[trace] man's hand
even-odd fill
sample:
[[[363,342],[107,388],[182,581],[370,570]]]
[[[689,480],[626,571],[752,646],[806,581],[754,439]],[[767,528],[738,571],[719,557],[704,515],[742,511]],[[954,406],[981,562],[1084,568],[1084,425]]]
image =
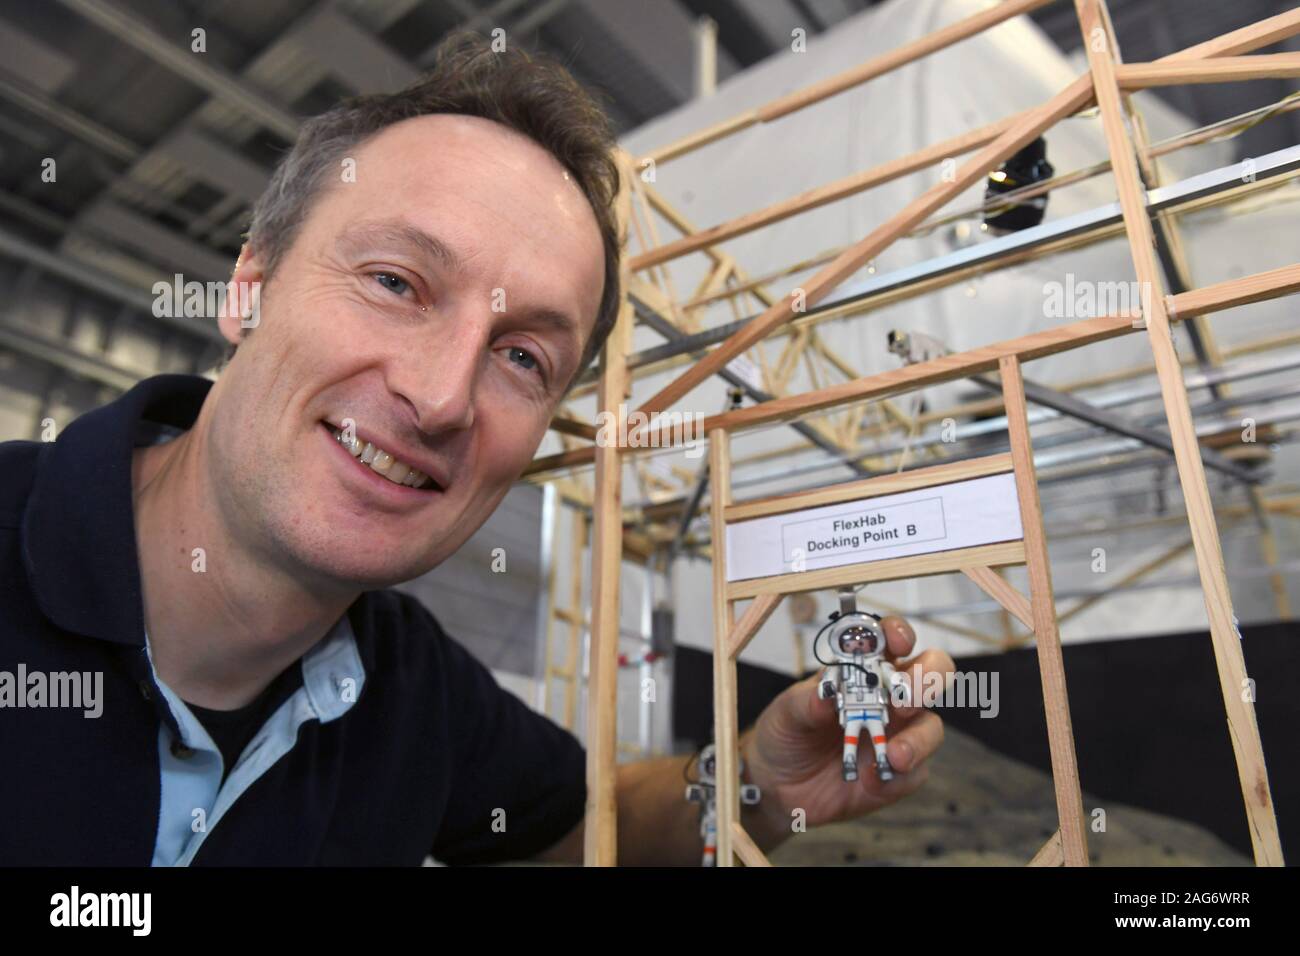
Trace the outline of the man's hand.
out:
[[[919,788],[928,774],[926,762],[944,738],[939,716],[913,707],[891,707],[888,752],[896,777],[884,785],[870,769],[855,783],[845,783],[841,777],[843,737],[835,701],[819,699],[819,674],[788,688],[764,710],[755,726],[742,737],[741,744],[750,782],[762,788],[758,805],[743,807],[744,827],[759,846],[767,850],[791,835],[792,809],[803,808],[809,826],[855,817],[892,803]],[[618,861],[625,865],[698,865],[700,856],[699,807],[683,799],[683,772],[689,757],[681,756],[637,761],[618,765]],[[943,672],[946,685],[955,667],[948,654],[932,649],[907,662],[897,660],[910,653],[916,640],[912,628],[899,617],[882,620],[887,642],[887,658],[910,680],[917,670]],[[566,838],[535,858],[544,861],[577,863],[582,860],[584,826],[580,823]],[[863,767],[872,767],[875,760],[864,760]]]
[[[791,834],[792,811],[802,808],[808,827],[853,818],[890,804],[918,789],[929,775],[926,762],[943,741],[943,725],[938,715],[917,707],[890,707],[887,752],[896,777],[883,784],[874,772],[864,772],[859,780],[849,784],[842,779],[843,734],[835,703],[821,697],[818,674],[788,688],[763,711],[754,727],[741,742],[750,780],[762,789],[762,801],[752,812],[762,818],[761,829],[748,821],[746,826],[759,844],[770,846]],[[918,671],[943,673],[946,685],[956,667],[949,654],[930,649],[910,660],[899,660],[912,652],[916,636],[911,626],[901,617],[887,617],[881,622],[887,639],[886,657],[911,682]],[[875,760],[865,760],[863,767],[871,767]]]

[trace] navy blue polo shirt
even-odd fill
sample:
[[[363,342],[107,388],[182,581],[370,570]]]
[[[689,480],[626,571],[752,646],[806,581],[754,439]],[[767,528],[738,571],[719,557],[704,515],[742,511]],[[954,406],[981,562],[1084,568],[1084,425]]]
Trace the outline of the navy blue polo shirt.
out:
[[[291,696],[279,704],[233,768],[222,766],[222,753],[187,706],[159,679],[152,665],[144,618],[131,485],[133,451],[143,431],[190,428],[211,386],[199,376],[164,375],[145,380],[115,401],[78,418],[53,442],[0,442],[0,865],[419,865],[427,854],[449,864],[525,859],[551,846],[581,822],[585,804],[585,755],[576,738],[505,691],[417,600],[394,590],[367,591],[300,661]]]

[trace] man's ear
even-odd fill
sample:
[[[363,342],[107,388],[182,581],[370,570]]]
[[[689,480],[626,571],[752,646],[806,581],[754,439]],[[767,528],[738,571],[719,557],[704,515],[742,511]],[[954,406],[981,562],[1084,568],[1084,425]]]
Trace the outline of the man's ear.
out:
[[[221,313],[218,317],[219,327],[224,338],[234,346],[241,342],[245,331],[254,328],[260,321],[260,298],[264,275],[261,261],[247,241],[242,247],[231,278]]]

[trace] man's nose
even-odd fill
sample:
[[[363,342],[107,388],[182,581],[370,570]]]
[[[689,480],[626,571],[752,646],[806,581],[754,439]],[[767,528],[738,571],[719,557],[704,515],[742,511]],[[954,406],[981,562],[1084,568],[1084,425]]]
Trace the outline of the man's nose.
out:
[[[397,366],[401,371],[391,378],[391,387],[411,405],[419,430],[426,434],[469,429],[473,424],[477,380],[488,350],[488,338],[486,329],[467,328],[462,324],[456,331],[442,327],[427,345],[399,358]]]

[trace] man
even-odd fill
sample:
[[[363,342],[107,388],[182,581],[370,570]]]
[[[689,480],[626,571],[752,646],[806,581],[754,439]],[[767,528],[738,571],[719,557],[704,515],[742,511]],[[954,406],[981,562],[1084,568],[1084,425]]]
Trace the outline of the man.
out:
[[[486,520],[532,457],[563,394],[608,336],[617,307],[616,172],[605,118],[562,69],[461,36],[446,43],[434,70],[408,91],[353,100],[307,124],[258,205],[232,277],[233,287],[261,289],[255,315],[232,295],[219,327],[237,348],[215,385],[197,377],[159,376],[66,427],[56,442],[0,445],[0,670],[102,679],[96,716],[28,697],[24,708],[0,710],[0,749],[9,772],[0,794],[0,863],[225,864],[417,864],[428,854],[449,863],[518,859],[581,860],[585,756],[573,737],[504,692],[415,600],[385,588],[435,568]],[[889,752],[898,779],[842,785],[835,711],[804,681],[769,706],[742,746],[764,801],[745,822],[764,847],[788,836],[794,807],[812,824],[863,813],[915,790],[943,733],[936,715],[900,712]],[[626,863],[694,863],[699,856],[693,809],[682,797],[682,757],[619,768],[619,859]],[[909,654],[915,636],[902,620],[885,623],[892,656]],[[948,657],[930,651],[912,666],[950,671]]]

